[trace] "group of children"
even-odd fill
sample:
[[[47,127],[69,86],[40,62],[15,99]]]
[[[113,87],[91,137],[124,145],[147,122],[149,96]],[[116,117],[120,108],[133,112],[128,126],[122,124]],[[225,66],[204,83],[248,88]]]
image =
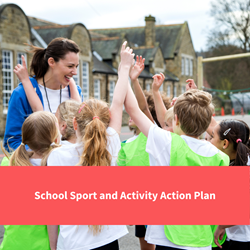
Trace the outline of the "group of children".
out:
[[[186,166],[211,166],[250,165],[249,156],[249,128],[247,124],[238,120],[225,120],[218,124],[212,117],[214,110],[212,103],[212,96],[208,93],[197,89],[193,80],[187,80],[186,92],[172,102],[158,91],[165,79],[162,73],[153,76],[152,92],[143,92],[138,81],[139,76],[144,68],[144,59],[137,56],[135,63],[132,49],[126,46],[126,42],[122,45],[121,54],[121,61],[118,72],[118,79],[114,92],[113,100],[110,109],[107,103],[100,100],[90,99],[80,102],[76,86],[71,84],[70,89],[72,99],[61,103],[58,108],[55,115],[43,110],[42,103],[34,93],[35,90],[25,74],[26,68],[18,66],[14,71],[23,83],[27,98],[34,112],[24,122],[22,128],[22,141],[20,145],[10,156],[9,165],[22,166],[69,166],[73,165],[86,166]],[[118,239],[128,233],[126,226],[102,225],[56,225],[52,226],[5,226],[5,234],[0,250],[14,249],[83,250],[87,249],[112,250],[119,249]],[[146,226],[136,226],[136,234],[140,239],[141,249],[159,250],[164,249],[211,250],[214,230],[218,247],[222,241],[218,242],[218,238],[222,238],[226,229],[228,239],[227,246],[223,243],[223,249],[250,249],[250,226],[212,227],[208,225],[188,225],[184,226],[166,225],[150,225]],[[130,116],[129,126],[134,131],[135,135],[127,141],[120,143],[119,135],[122,123],[123,105]],[[206,131],[211,137],[210,142],[198,138]],[[130,77],[133,86],[134,94],[129,81]]]

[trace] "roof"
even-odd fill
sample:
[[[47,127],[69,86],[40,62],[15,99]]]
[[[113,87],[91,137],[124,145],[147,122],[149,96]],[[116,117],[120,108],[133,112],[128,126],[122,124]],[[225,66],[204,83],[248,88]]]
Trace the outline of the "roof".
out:
[[[167,70],[166,69],[164,73],[165,75],[165,80],[170,81],[179,81],[179,78],[175,75],[169,71]]]
[[[159,44],[165,59],[172,58],[174,57],[174,53],[178,51],[180,43],[180,39],[182,31],[182,29],[186,23],[181,24],[165,25],[155,25],[156,40]],[[104,35],[110,37],[122,37],[126,36],[129,41],[140,46],[145,46],[145,26],[140,27],[119,28],[105,29],[97,29],[89,30],[91,35],[93,38],[97,36],[97,34]]]
[[[93,50],[97,52],[104,60],[107,60],[112,59],[112,55],[113,53],[116,54],[118,53],[123,41],[123,39],[119,37],[114,37],[108,38],[110,37],[103,37],[105,38],[92,39],[92,46]]]
[[[95,55],[94,53],[93,56],[93,63],[94,63],[92,72],[95,73],[101,73],[108,74],[117,75],[117,73],[116,69],[115,69],[104,62],[98,59]]]
[[[149,62],[154,60],[155,55],[157,51],[160,48],[158,47],[143,47],[145,46],[141,47],[135,48],[133,50],[133,53],[136,53],[134,54],[139,56],[141,55],[144,59],[145,57],[145,61],[144,63],[145,65],[149,65]]]
[[[49,26],[47,25],[53,26],[51,25],[55,26],[59,26],[57,25],[61,26],[59,24],[55,23],[45,20],[29,16],[28,17],[30,24],[32,27],[37,26]]]

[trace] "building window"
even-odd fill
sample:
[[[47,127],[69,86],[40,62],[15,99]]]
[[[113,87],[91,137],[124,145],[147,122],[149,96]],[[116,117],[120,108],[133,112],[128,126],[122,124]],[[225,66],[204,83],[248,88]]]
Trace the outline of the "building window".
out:
[[[82,91],[83,89],[83,94],[84,100],[87,100],[89,97],[89,66],[87,62],[83,62],[82,65],[82,76],[83,86]]]
[[[146,83],[146,90],[149,91],[150,91],[150,83]]]
[[[73,75],[73,78],[77,86],[78,84],[79,86],[79,65],[77,68],[77,75]]]
[[[26,65],[27,67],[27,54],[23,52],[17,52],[17,64],[23,65],[22,64],[22,60],[21,56],[23,55],[25,59]],[[17,85],[20,81],[17,77]]]
[[[185,59],[186,58],[182,57],[181,71],[181,74],[184,75],[185,73]]]
[[[3,113],[6,114],[7,114],[8,108],[8,104],[13,88],[13,55],[12,51],[4,50],[2,52],[2,73],[3,89],[2,94],[3,92]]]
[[[94,98],[100,100],[100,80],[99,79],[95,79],[94,82]]]
[[[169,84],[167,87],[167,96],[169,96],[170,98],[171,94],[171,86]]]
[[[186,86],[182,86],[182,94],[185,93],[186,90]]]
[[[186,58],[185,63],[185,75],[188,76],[189,74],[189,60],[190,59]]]
[[[174,97],[177,97],[177,88],[178,87],[174,86]]]
[[[109,93],[110,105],[112,103],[114,90],[115,86],[115,81],[110,81],[109,86]]]
[[[190,76],[193,76],[193,61],[194,60],[190,59],[190,66],[189,64],[190,68]]]
[[[163,84],[164,84],[163,82],[159,89],[160,92],[164,91],[163,90]]]

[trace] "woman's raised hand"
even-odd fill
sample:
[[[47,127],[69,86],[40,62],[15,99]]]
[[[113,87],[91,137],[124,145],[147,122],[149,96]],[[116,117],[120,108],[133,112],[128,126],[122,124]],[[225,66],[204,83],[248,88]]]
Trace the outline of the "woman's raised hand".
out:
[[[26,81],[29,81],[29,76],[28,71],[26,65],[25,59],[23,55],[21,57],[22,61],[22,65],[20,64],[16,65],[14,69],[14,72],[22,83]]]

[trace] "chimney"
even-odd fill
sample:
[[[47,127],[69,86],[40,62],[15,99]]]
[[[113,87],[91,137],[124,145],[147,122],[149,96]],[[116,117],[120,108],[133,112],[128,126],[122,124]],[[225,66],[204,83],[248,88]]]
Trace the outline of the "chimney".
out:
[[[146,24],[145,29],[145,45],[148,46],[154,46],[155,44],[155,17],[154,17],[150,15],[148,16],[146,16],[145,19]]]

